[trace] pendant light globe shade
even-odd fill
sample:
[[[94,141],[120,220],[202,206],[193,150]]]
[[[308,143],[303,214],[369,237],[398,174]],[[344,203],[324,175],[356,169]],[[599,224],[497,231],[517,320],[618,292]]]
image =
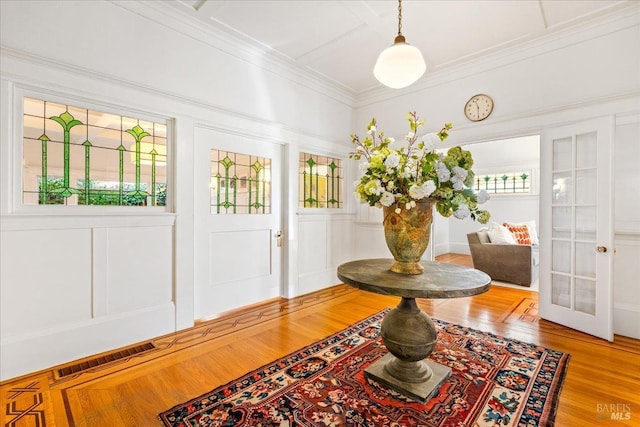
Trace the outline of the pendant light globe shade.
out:
[[[391,88],[398,89],[406,87],[417,81],[424,73],[426,69],[426,65],[422,55],[419,49],[404,42],[396,42],[391,46],[382,51],[378,58],[373,71],[375,78],[382,84]]]

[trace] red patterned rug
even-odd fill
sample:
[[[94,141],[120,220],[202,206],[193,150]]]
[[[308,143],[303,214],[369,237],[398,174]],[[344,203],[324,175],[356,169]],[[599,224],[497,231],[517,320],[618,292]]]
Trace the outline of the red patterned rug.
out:
[[[417,402],[364,377],[363,369],[387,353],[379,335],[379,327],[386,310],[325,339],[247,374],[206,394],[159,414],[164,425],[173,427],[200,426],[220,427],[257,426],[265,427],[328,426],[396,427],[401,426],[447,427],[482,426],[551,426],[569,358],[569,354],[434,319],[438,332],[438,345],[429,358],[452,368],[453,374],[442,385],[437,395],[425,404]]]

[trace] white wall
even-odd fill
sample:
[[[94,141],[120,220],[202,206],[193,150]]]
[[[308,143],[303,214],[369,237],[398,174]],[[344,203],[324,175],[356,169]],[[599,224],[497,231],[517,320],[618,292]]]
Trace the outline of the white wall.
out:
[[[352,105],[351,95],[248,47],[166,15],[166,10],[154,3],[93,1],[89,2],[4,2],[0,2],[1,34],[0,81],[0,200],[2,255],[0,286],[2,318],[0,379],[5,379],[191,326],[194,320],[194,270],[194,210],[194,127],[200,124],[232,133],[249,134],[286,147],[296,157],[299,147],[343,157],[345,149],[340,143],[350,132]],[[23,212],[19,204],[20,178],[21,117],[12,116],[22,90],[89,103],[98,109],[137,111],[172,120],[175,143],[170,181],[174,195],[169,212],[112,211],[100,212],[81,210],[70,217],[66,211],[56,215]],[[299,242],[299,251],[289,249],[283,294],[293,296],[336,283],[335,266],[349,257],[350,244],[338,245],[338,236],[350,242],[350,215],[307,214],[298,225],[297,195],[290,195],[286,207],[286,235],[315,236],[326,232],[325,246],[310,251],[308,242]],[[299,254],[323,260],[322,264],[299,258]],[[289,174],[290,183],[294,186],[298,175]],[[153,267],[141,272],[139,262]]]
[[[401,91],[376,90],[358,98],[354,119],[356,129],[362,128],[374,115],[378,121],[378,127],[390,135],[406,134],[406,111],[417,111],[421,117],[427,119],[427,131],[438,130],[444,122],[453,122],[454,127],[447,142],[449,146],[541,133],[543,129],[603,116],[616,116],[616,130],[616,181],[612,190],[616,192],[616,243],[618,250],[615,260],[614,297],[614,332],[640,338],[640,299],[631,295],[640,295],[638,269],[640,229],[637,212],[640,207],[637,194],[630,196],[629,186],[638,184],[637,152],[640,136],[637,127],[637,116],[640,111],[640,13],[636,11],[624,13],[588,29],[568,31],[556,37],[500,54],[479,62],[440,72],[436,69],[419,83]],[[500,213],[493,217],[499,221],[510,219],[527,220],[537,216],[532,199],[521,205],[497,197],[486,206]],[[493,97],[495,104],[493,114],[484,122],[470,123],[464,118],[463,107],[470,96],[482,92]],[[451,219],[448,237],[453,244],[459,245],[466,230],[475,228],[472,222],[460,227]],[[450,249],[461,250],[460,245]]]

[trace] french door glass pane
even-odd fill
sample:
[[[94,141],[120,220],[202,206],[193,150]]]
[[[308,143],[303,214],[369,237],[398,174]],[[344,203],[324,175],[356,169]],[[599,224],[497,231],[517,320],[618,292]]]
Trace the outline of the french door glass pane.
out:
[[[566,241],[562,241],[554,240],[552,243],[552,270],[555,272],[571,273],[571,246],[570,242]]]
[[[596,201],[597,179],[597,171],[594,169],[589,169],[583,170],[576,171],[576,185],[575,204],[586,204],[595,205]]]
[[[589,314],[595,315],[595,295],[596,281],[594,280],[575,278],[575,310]]]
[[[561,173],[553,173],[553,189],[552,193],[553,199],[552,204],[569,204],[572,202],[573,184],[570,172],[565,172]]]
[[[568,276],[556,274],[552,274],[551,293],[552,304],[559,305],[568,308],[570,308],[571,303],[570,298],[571,293],[570,286],[570,277]]]
[[[593,132],[587,134],[577,135],[576,140],[576,168],[592,168],[596,167],[597,159],[597,133]]]
[[[596,206],[590,207],[575,207],[576,214],[575,223],[575,239],[580,240],[586,240],[595,242],[596,238]]]
[[[575,275],[580,276],[587,277],[595,279],[596,275],[596,254],[593,243],[575,243],[575,249],[576,257],[575,255],[576,268]]]
[[[567,239],[571,237],[571,207],[553,207],[552,210],[553,211],[552,218],[552,238],[565,238]]]
[[[572,167],[572,137],[566,137],[568,138],[557,139],[553,141],[553,171],[570,170]]]

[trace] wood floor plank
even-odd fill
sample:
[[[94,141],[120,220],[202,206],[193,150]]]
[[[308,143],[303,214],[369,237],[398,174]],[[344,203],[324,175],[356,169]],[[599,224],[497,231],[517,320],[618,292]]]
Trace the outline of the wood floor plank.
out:
[[[8,408],[27,408],[25,399],[41,393],[44,402],[34,409],[44,412],[42,427],[61,426],[159,426],[158,413],[209,391],[263,365],[334,333],[385,308],[397,306],[398,298],[373,294],[339,285],[333,288],[291,300],[277,299],[230,312],[218,318],[199,323],[193,328],[151,340],[157,349],[83,372],[60,378],[55,374],[57,367],[0,384],[0,395],[3,400],[1,425],[8,425],[17,415]],[[418,300],[420,307],[432,317],[555,349],[572,354],[560,399],[556,421],[557,426],[640,426],[640,341],[619,336],[611,343],[538,318],[535,314],[537,293],[527,290],[493,286],[488,292],[477,296],[447,300]],[[629,405],[630,420],[611,419],[611,404]],[[469,257],[453,255],[438,259],[468,265]],[[35,426],[35,415],[24,415],[16,426]],[[14,396],[19,387],[25,387],[35,382],[40,385],[36,389]]]

